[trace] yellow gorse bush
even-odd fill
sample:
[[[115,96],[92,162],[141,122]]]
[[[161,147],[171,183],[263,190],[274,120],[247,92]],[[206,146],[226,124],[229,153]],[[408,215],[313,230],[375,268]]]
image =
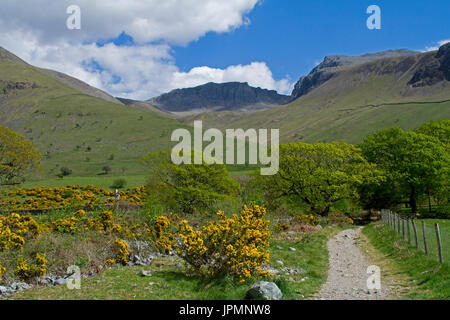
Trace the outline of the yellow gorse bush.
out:
[[[339,211],[332,211],[328,216],[327,220],[328,224],[337,225],[346,225],[350,224],[350,225],[354,224],[354,221],[350,218],[346,216],[343,212]]]
[[[116,239],[114,243],[114,247],[116,251],[117,261],[118,261],[124,265],[126,265],[128,262],[128,258],[130,255],[129,249],[129,245],[124,241],[120,239]]]
[[[38,237],[41,231],[38,224],[30,215],[26,216],[21,216],[15,213],[13,213],[8,216],[0,216],[0,251],[4,251],[14,249],[22,249],[24,244],[25,244],[26,240],[35,239]]]
[[[35,257],[34,264],[29,264],[28,260],[22,258],[18,258],[16,268],[14,272],[20,279],[24,280],[28,280],[34,277],[42,276],[46,274],[46,267],[47,261],[44,253],[42,256],[38,252]]]
[[[303,224],[307,224],[311,225],[316,226],[320,223],[320,219],[317,217],[311,214],[303,214],[296,216],[295,219],[298,222]]]
[[[115,201],[115,192],[90,185],[84,187],[74,186],[52,188],[46,188],[42,187],[17,189],[6,194],[6,197],[0,197],[0,207],[11,211],[18,210],[39,210],[63,208],[66,207],[81,206],[89,208],[96,205],[112,205]],[[148,195],[145,187],[138,187],[128,191],[119,191],[121,201],[132,204],[139,205],[143,205]],[[82,210],[76,213],[82,213]]]
[[[193,268],[199,274],[211,276],[225,274],[234,274],[245,280],[255,275],[270,276],[269,272],[262,270],[262,264],[269,262],[270,254],[268,249],[271,235],[269,228],[269,221],[265,220],[266,209],[254,204],[250,207],[245,206],[240,215],[235,214],[228,219],[222,211],[217,212],[217,221],[211,221],[197,230],[192,227],[187,220],[180,220],[178,216],[171,215],[170,220],[166,217],[160,217],[156,219],[155,226],[154,240],[159,250],[165,252],[173,250]]]

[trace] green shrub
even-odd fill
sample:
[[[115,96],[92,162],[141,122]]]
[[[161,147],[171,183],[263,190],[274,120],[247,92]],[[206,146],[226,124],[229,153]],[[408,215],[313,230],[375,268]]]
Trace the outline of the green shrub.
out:
[[[112,186],[111,184],[111,188],[120,189],[124,188],[127,184],[126,178],[125,180],[124,178],[114,179]]]

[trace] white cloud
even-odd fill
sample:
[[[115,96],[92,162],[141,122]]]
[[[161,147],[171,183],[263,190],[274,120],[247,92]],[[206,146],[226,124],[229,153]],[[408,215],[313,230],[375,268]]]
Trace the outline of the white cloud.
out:
[[[6,26],[14,30],[32,30],[41,42],[51,42],[63,40],[72,41],[82,40],[87,41],[93,41],[103,38],[112,38],[124,31],[140,43],[145,43],[160,40],[178,44],[185,44],[197,39],[209,31],[216,32],[227,32],[242,25],[247,22],[246,16],[257,4],[259,0],[113,0],[76,0],[25,0],[21,1],[13,0],[2,0],[0,15],[0,20],[7,22]],[[81,8],[82,22],[80,31],[74,32],[66,28],[65,22],[68,17],[66,10],[71,4],[76,4]]]
[[[272,73],[264,62],[254,62],[247,65],[230,66],[224,69],[216,69],[205,66],[196,67],[188,72],[180,72],[171,53],[171,44],[185,44],[196,40],[207,32],[226,32],[250,22],[245,15],[254,7],[258,0],[131,0],[98,0],[94,1],[82,0],[77,1],[82,11],[82,32],[66,30],[65,20],[68,16],[64,11],[72,1],[61,0],[57,2],[46,0],[34,0],[31,7],[15,0],[2,0],[2,9],[0,13],[0,30],[4,30],[0,44],[26,61],[34,65],[59,71],[80,79],[115,96],[143,100],[177,88],[196,86],[208,82],[219,82],[238,81],[288,94],[293,86],[288,79],[274,80]],[[111,43],[100,47],[92,42],[116,37],[123,31],[133,37],[138,44],[134,46],[117,46]],[[162,41],[149,43],[158,40]]]
[[[282,93],[290,93],[292,90],[292,85],[287,78],[279,81],[275,81],[271,72],[265,62],[253,62],[248,65],[243,65],[231,66],[225,69],[219,69],[207,67],[197,67],[192,69],[188,72],[176,72],[173,76],[173,84],[177,87],[191,87],[200,85],[209,82],[213,82],[220,83],[237,81],[242,82],[248,82],[250,86],[272,89]]]
[[[450,39],[445,39],[447,40],[442,40],[437,42],[437,45],[426,47],[421,51],[423,52],[434,51],[439,50],[440,47],[450,42]]]

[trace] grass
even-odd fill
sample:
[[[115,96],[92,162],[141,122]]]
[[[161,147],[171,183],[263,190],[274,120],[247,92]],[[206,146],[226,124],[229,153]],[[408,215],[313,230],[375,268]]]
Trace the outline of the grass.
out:
[[[407,130],[412,130],[429,121],[450,118],[450,102],[434,103],[450,99],[449,85],[444,83],[442,88],[430,87],[416,88],[412,89],[407,83],[413,75],[403,72],[393,73],[392,69],[404,63],[408,59],[419,59],[420,55],[377,60],[365,65],[355,66],[345,68],[334,77],[308,94],[287,105],[252,113],[237,113],[233,112],[213,113],[206,113],[197,117],[204,121],[204,127],[223,128],[267,128],[280,129],[280,138],[283,143],[289,142],[302,141],[313,143],[323,141],[327,142],[343,140],[349,143],[359,143],[368,135],[378,130],[395,126]],[[193,119],[188,119],[187,123],[191,124]]]
[[[419,220],[416,220],[416,225],[417,229],[418,237],[419,250],[424,251],[423,233],[421,223],[422,221],[425,222],[425,230],[429,252],[430,257],[437,260],[439,259],[437,242],[436,238],[435,223],[439,224],[440,230],[442,250],[444,261],[450,262],[450,220],[442,219],[423,219]],[[414,246],[415,244],[414,237],[411,225],[411,241]]]
[[[328,240],[340,230],[337,228],[327,227],[317,233],[311,234],[307,234],[299,239],[290,241],[282,240],[272,242],[271,249],[271,265],[277,267],[277,260],[283,261],[284,265],[290,268],[301,268],[307,271],[303,274],[290,276],[295,281],[285,281],[285,299],[307,299],[313,297],[314,294],[318,292],[327,279],[329,264],[329,259],[327,245]],[[291,247],[296,249],[295,253],[289,250]],[[307,279],[301,283],[301,279]]]
[[[60,300],[171,300],[240,300],[245,299],[246,292],[253,281],[242,284],[239,280],[229,276],[214,279],[206,280],[196,276],[189,276],[183,262],[177,258],[166,257],[156,259],[149,267],[128,267],[109,269],[94,277],[87,279],[82,279],[81,290],[69,290],[66,286],[50,287],[44,287],[16,294],[9,298],[15,299]],[[336,228],[326,228],[317,233],[305,235],[295,241],[273,241],[271,247],[272,255],[271,259],[275,267],[275,260],[282,260],[287,267],[303,268],[307,273],[297,276],[291,276],[297,281],[305,277],[309,279],[303,282],[292,282],[285,279],[275,280],[284,293],[284,299],[297,299],[310,297],[317,292],[326,280],[328,267],[328,253],[326,247],[326,242],[335,232]],[[151,277],[141,277],[141,269],[153,272]],[[289,251],[290,247],[297,248],[296,252]]]
[[[172,131],[181,128],[191,129],[190,127],[168,118],[158,113],[113,103],[86,95],[54,79],[37,68],[27,65],[17,64],[7,60],[0,60],[0,80],[34,84],[33,88],[18,90],[0,94],[1,108],[0,112],[1,124],[19,132],[34,144],[43,155],[42,170],[35,173],[36,177],[45,179],[57,175],[61,166],[71,167],[75,176],[94,176],[102,173],[102,166],[111,166],[113,175],[133,175],[145,173],[145,168],[140,162],[141,157],[151,151],[168,150],[171,144],[170,137]]]
[[[398,274],[407,276],[413,285],[406,288],[402,293],[402,298],[406,299],[441,300],[446,300],[450,299],[450,288],[449,284],[450,272],[449,265],[446,263],[442,264],[427,256],[422,252],[417,250],[406,242],[395,232],[382,222],[369,224],[363,229],[363,233],[370,241],[374,247],[392,261],[393,266]]]
[[[57,178],[51,179],[40,180],[32,181],[26,181],[23,185],[24,188],[41,187],[47,187],[51,188],[68,186],[69,185],[74,185],[85,186],[91,184],[101,188],[110,189],[114,181],[121,178],[125,179],[127,183],[125,189],[146,185],[147,175],[137,175],[115,176],[103,175],[105,176],[83,177],[75,177],[69,176],[62,179]]]

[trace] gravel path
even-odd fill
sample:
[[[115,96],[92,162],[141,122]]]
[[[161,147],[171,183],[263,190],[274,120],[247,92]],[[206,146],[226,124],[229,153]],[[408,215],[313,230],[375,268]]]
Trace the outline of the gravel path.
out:
[[[327,245],[329,252],[329,261],[330,267],[327,281],[318,294],[318,299],[323,300],[376,300],[389,299],[390,289],[386,289],[383,285],[383,278],[381,274],[381,290],[367,290],[367,280],[370,274],[367,274],[367,269],[370,264],[358,245],[360,238],[361,227],[358,229],[349,229],[341,232],[337,235],[330,239]]]

